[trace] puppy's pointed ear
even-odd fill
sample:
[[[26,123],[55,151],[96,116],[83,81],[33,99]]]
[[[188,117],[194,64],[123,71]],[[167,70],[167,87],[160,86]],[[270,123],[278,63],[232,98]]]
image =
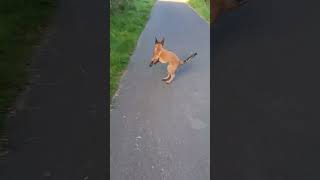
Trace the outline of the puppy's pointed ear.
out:
[[[156,37],[155,38],[155,44],[159,42],[158,41]]]
[[[162,45],[163,47],[165,39],[166,38],[162,38],[162,41],[160,42]]]

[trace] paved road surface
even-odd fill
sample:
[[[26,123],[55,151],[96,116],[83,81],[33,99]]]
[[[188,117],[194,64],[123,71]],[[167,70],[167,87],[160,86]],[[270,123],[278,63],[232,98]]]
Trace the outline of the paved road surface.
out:
[[[110,158],[111,162],[111,180],[129,179],[136,180],[174,180],[208,180],[210,174],[209,170],[210,166],[210,69],[210,39],[209,24],[203,20],[185,3],[158,1],[152,11],[150,19],[141,35],[135,51],[131,58],[128,70],[121,83],[120,91],[115,98],[112,106],[110,123],[111,135],[110,143],[111,153]],[[169,86],[160,80],[165,76],[166,65],[158,65],[148,68],[152,52],[155,37],[166,37],[165,46],[177,53],[180,57],[185,58],[192,52],[198,52],[198,56],[179,70],[173,83]]]
[[[18,104],[16,116],[9,119],[9,130],[10,150],[7,160],[0,160],[0,180],[7,180],[81,180],[85,179],[92,180],[106,180],[107,149],[106,128],[107,123],[106,119],[107,99],[107,90],[102,88],[106,81],[106,68],[105,63],[107,58],[106,47],[106,29],[105,25],[107,21],[106,1],[64,0],[59,2],[57,12],[47,35],[36,50],[34,57],[34,63],[32,67],[33,83],[30,88],[23,96]]]
[[[213,103],[214,107],[213,120],[213,126],[215,170],[216,180],[299,180],[304,179],[313,180],[320,179],[319,171],[320,167],[319,144],[319,122],[320,118],[319,109],[319,76],[319,34],[320,30],[319,17],[319,1],[313,1],[290,0],[284,1],[273,0],[263,1],[252,1],[244,7],[232,13],[222,16],[214,30],[213,57],[214,61],[213,68]]]

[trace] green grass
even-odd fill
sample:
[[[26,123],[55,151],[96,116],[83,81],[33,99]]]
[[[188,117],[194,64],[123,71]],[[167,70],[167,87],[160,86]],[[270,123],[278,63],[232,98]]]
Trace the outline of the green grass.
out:
[[[191,6],[192,7],[194,8],[196,12],[208,22],[210,22],[210,1],[208,0],[188,0],[188,2]]]
[[[32,47],[38,41],[43,28],[47,21],[49,16],[53,11],[55,3],[55,0],[0,0],[0,137],[4,130],[4,120],[9,109],[13,104],[17,95],[24,87],[27,81],[27,75],[26,68],[30,58]]]
[[[119,82],[122,75],[128,64],[130,56],[133,52],[139,37],[144,28],[147,21],[149,17],[150,12],[155,0],[132,0],[130,4],[126,4],[121,6],[121,8],[117,8],[111,9],[110,18],[110,97],[112,97],[118,88]]]

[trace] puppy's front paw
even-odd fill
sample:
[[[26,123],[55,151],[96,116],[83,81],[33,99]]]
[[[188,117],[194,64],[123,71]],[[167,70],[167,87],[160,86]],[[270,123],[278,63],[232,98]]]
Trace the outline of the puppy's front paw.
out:
[[[165,81],[166,84],[170,84],[172,82],[168,81]]]

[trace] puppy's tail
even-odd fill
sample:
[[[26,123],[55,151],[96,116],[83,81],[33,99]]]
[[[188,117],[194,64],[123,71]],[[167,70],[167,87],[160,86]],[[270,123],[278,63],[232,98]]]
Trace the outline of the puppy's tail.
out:
[[[197,53],[193,53],[193,54],[188,57],[188,58],[181,62],[184,62],[181,64],[184,64],[188,62],[194,57],[198,54]]]

